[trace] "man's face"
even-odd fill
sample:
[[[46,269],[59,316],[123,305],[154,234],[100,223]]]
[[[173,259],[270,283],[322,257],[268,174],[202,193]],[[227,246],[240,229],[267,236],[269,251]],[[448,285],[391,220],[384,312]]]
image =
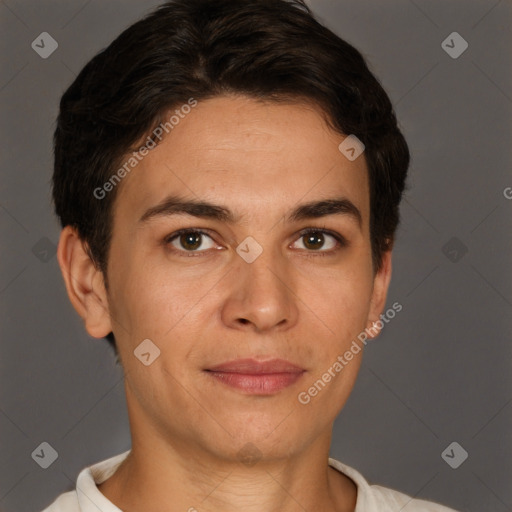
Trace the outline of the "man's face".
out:
[[[305,405],[298,400],[349,348],[353,340],[380,314],[381,302],[375,304],[369,225],[369,185],[364,155],[351,162],[337,148],[345,137],[330,130],[318,110],[312,106],[263,103],[244,97],[219,97],[198,103],[122,182],[114,207],[113,233],[108,268],[111,323],[126,376],[127,401],[134,435],[157,434],[179,449],[192,453],[196,449],[220,457],[234,458],[249,441],[264,455],[270,452],[276,457],[305,449],[316,437],[326,435],[351,392],[359,367],[362,350]],[[293,382],[260,378],[265,391],[231,386],[208,369],[229,361],[249,358],[259,360],[284,359],[304,370]],[[206,202],[228,208],[236,221],[171,212],[162,206],[169,197]],[[361,223],[350,209],[322,216],[290,219],[290,213],[303,204],[332,199],[350,201],[361,214]],[[149,338],[161,353],[148,367],[133,354],[138,345]],[[184,228],[191,232],[172,238],[175,232]],[[335,240],[336,233],[346,241],[346,246]],[[317,230],[311,234],[301,233],[306,228]]]

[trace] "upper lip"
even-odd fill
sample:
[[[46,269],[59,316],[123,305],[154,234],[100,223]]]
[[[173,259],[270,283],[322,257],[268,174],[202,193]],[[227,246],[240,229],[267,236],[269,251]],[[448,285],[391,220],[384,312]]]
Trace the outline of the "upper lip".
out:
[[[258,361],[254,359],[238,359],[223,363],[207,369],[209,371],[236,373],[247,374],[264,374],[287,373],[300,373],[305,370],[283,359],[274,359],[263,361]]]

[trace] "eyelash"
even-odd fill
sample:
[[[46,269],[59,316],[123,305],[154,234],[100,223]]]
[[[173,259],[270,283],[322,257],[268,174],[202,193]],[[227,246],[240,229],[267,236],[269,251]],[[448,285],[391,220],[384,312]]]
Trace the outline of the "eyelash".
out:
[[[328,251],[314,250],[306,251],[305,257],[319,257],[332,256],[336,255],[339,250],[348,246],[347,240],[340,234],[329,230],[318,228],[306,228],[300,232],[297,240],[309,234],[315,234],[319,233],[326,234],[333,237],[337,242],[337,247]],[[185,228],[177,231],[166,237],[163,242],[166,246],[183,234],[193,233],[207,236],[212,239],[210,234],[204,230],[191,228]],[[173,248],[170,251],[180,253],[188,253],[187,255],[183,254],[184,257],[195,257],[202,256],[202,253],[206,253],[210,250],[198,251],[185,251]]]

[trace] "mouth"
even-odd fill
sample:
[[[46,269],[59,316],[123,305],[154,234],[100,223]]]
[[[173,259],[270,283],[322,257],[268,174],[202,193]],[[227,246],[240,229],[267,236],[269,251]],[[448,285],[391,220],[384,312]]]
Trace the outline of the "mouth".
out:
[[[259,395],[269,395],[274,394],[290,386],[300,379],[306,370],[294,365],[288,361],[280,359],[274,359],[262,362],[252,359],[240,359],[228,362],[206,369],[205,372],[222,383],[228,386],[242,391],[246,394]]]

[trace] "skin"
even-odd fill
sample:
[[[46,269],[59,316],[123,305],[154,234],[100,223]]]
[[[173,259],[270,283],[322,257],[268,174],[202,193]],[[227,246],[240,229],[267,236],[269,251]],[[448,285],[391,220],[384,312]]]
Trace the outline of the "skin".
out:
[[[100,338],[114,331],[125,376],[125,388],[132,439],[132,452],[114,475],[98,487],[102,493],[123,511],[224,511],[354,511],[357,491],[353,481],[328,465],[333,424],[354,386],[363,350],[305,406],[296,397],[319,379],[362,331],[378,319],[384,308],[391,275],[391,251],[384,254],[381,271],[373,272],[369,228],[369,184],[364,155],[351,162],[337,149],[346,136],[330,130],[317,107],[303,103],[289,104],[263,103],[244,96],[225,96],[202,101],[122,180],[114,206],[113,234],[107,272],[109,280],[108,293],[101,273],[93,265],[74,229],[66,226],[61,235],[57,254],[70,299],[92,337]],[[248,395],[216,380],[203,369],[234,359],[248,357],[263,360],[282,357],[306,370],[296,383],[272,395]],[[184,215],[162,215],[140,223],[142,214],[170,194],[222,204],[241,216],[236,224]],[[333,215],[290,223],[285,216],[300,203],[341,196],[349,199],[361,211],[362,225],[349,215]],[[192,250],[178,238],[166,244],[165,239],[181,227],[208,230],[193,257],[186,257]],[[346,238],[348,245],[334,252],[336,240],[325,233],[313,248],[299,231],[309,227],[332,230]],[[263,247],[262,255],[249,264],[235,252],[238,245],[250,235]],[[160,356],[147,367],[132,353],[148,337],[161,350]],[[259,459],[253,466],[242,463],[239,453],[250,442],[257,448]]]

